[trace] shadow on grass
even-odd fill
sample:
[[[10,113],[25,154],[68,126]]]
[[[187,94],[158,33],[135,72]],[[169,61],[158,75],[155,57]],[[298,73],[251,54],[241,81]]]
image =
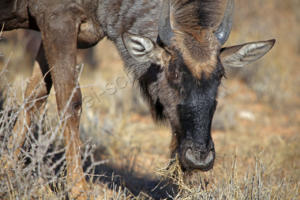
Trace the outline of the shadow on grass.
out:
[[[143,175],[130,169],[130,167],[117,167],[112,164],[108,163],[107,164],[103,164],[96,166],[94,171],[88,179],[93,178],[93,183],[100,183],[108,185],[109,189],[114,190],[120,188],[129,190],[131,194],[132,194],[136,197],[140,197],[143,199],[173,199],[172,197],[176,196],[178,190],[177,186],[170,181],[166,180],[161,180],[157,178],[150,177],[150,175],[143,174]],[[90,161],[87,161],[84,167],[85,171],[91,163]]]
[[[90,182],[96,184],[103,185],[107,185],[107,187],[113,191],[118,191],[120,187],[127,195],[131,194],[138,199],[172,199],[178,192],[178,186],[170,180],[155,178],[150,174],[141,174],[133,169],[129,165],[127,166],[118,167],[111,163],[100,164],[95,166],[95,162],[91,161],[91,155],[85,160],[84,167],[83,167],[86,174],[90,174],[85,178]],[[55,170],[57,175],[61,176],[62,170],[65,177],[66,173],[66,168],[65,161],[59,165],[58,164]],[[59,154],[55,154],[52,158],[47,159],[51,159],[53,164],[64,156],[64,152],[60,152]],[[102,158],[101,151],[96,151],[93,153],[94,157]],[[50,155],[52,150],[49,150],[48,153]],[[104,160],[102,159],[96,159],[96,163],[99,160]]]
[[[98,183],[107,185],[109,189],[114,190],[121,188],[121,189],[129,191],[131,194],[138,198],[145,199],[173,199],[172,197],[176,196],[178,190],[177,186],[170,181],[166,180],[161,180],[150,175],[144,174],[140,174],[132,169],[132,167],[128,166],[117,167],[112,163],[107,163],[105,164],[101,164],[94,167],[93,173],[89,173],[90,175],[86,177],[91,181],[96,184]],[[50,145],[50,146],[43,160],[46,164],[47,161],[47,166],[51,166],[61,160],[64,155],[63,150],[59,153],[54,153],[57,149],[56,145]],[[64,161],[54,167],[55,174],[59,177],[66,175],[65,166],[66,168],[65,161]],[[28,152],[32,151],[31,146],[31,141],[25,141],[23,148],[24,152]],[[0,111],[3,110],[4,102],[3,92],[4,91],[0,90]],[[23,154],[24,165],[25,168],[31,164],[31,159]],[[84,169],[87,173],[87,169],[93,164],[91,159],[87,159],[84,165]],[[101,151],[96,151],[98,152],[94,152],[95,157],[99,158],[103,157]],[[34,138],[37,140],[39,131],[37,129],[33,131]],[[53,185],[49,185],[54,191],[57,186]],[[4,142],[3,138],[0,137],[0,142]],[[10,127],[7,132],[11,131],[12,127]],[[32,172],[34,175],[34,166]],[[0,156],[1,158],[1,151]]]

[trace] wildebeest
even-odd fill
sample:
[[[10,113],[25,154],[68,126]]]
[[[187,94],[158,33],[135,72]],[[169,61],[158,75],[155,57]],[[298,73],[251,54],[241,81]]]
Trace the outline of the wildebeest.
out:
[[[177,155],[182,169],[186,171],[197,169],[205,171],[213,167],[215,156],[214,144],[211,137],[211,123],[217,104],[217,92],[226,67],[242,67],[258,59],[264,55],[273,47],[275,40],[248,43],[231,47],[222,47],[228,38],[231,30],[234,6],[234,0],[126,0],[38,0],[1,0],[0,5],[0,23],[4,25],[4,30],[11,30],[19,28],[31,29],[40,31],[42,36],[42,44],[36,59],[39,64],[35,69],[26,90],[25,96],[32,100],[36,99],[34,106],[29,106],[19,117],[13,131],[17,142],[14,146],[16,157],[18,155],[27,130],[22,128],[25,123],[30,124],[32,113],[42,108],[50,91],[53,82],[56,93],[57,106],[61,117],[67,117],[64,133],[66,148],[67,172],[67,180],[72,184],[71,197],[87,198],[83,192],[86,188],[86,184],[81,166],[80,152],[79,125],[82,101],[80,89],[77,85],[76,56],[76,48],[89,48],[105,37],[113,41],[117,47],[126,67],[139,83],[142,91],[150,106],[153,117],[157,120],[165,120],[169,122],[172,130],[171,157]],[[30,95],[33,90],[35,95]]]

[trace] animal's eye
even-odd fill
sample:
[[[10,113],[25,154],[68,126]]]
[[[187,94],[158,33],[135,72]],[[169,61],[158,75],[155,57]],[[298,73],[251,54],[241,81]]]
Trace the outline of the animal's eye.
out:
[[[173,72],[172,71],[170,78],[171,76],[172,81],[177,82],[179,81],[180,77],[180,75],[178,71],[177,70]]]
[[[175,67],[177,66],[171,65],[168,68],[167,73],[167,77],[170,82],[170,83],[175,84],[179,84],[181,77],[180,71]]]
[[[177,72],[175,72],[175,79],[179,79],[177,78],[179,77]]]

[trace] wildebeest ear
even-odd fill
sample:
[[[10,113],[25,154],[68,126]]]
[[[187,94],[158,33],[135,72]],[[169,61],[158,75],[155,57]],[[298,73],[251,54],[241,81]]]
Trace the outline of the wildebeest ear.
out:
[[[146,62],[150,62],[161,66],[166,66],[166,65],[170,59],[170,56],[165,50],[155,43],[150,39],[146,37],[138,35],[126,33],[124,33],[123,36],[123,41],[126,48],[131,56],[137,61],[142,63]]]
[[[222,63],[224,67],[243,67],[257,60],[262,57],[270,50],[271,50],[275,43],[275,39],[272,40],[264,41],[248,43],[240,45],[230,47],[226,47],[222,49],[221,48],[220,58]]]

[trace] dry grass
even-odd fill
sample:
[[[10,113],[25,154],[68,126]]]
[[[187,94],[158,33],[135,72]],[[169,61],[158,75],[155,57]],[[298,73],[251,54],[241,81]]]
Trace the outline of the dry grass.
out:
[[[85,143],[84,156],[86,173],[90,178],[91,196],[98,199],[158,199],[162,198],[183,199],[298,199],[300,186],[300,155],[298,148],[300,137],[292,130],[290,134],[275,133],[267,133],[259,131],[261,127],[245,130],[241,127],[221,132],[215,131],[213,135],[217,149],[217,160],[213,171],[205,173],[182,174],[176,160],[167,170],[163,169],[168,162],[168,130],[164,128],[157,128],[152,124],[148,125],[148,121],[142,122],[150,116],[138,116],[142,119],[132,119],[132,113],[126,110],[128,116],[118,119],[119,112],[114,113],[110,116],[105,116],[106,120],[114,124],[114,128],[107,128],[108,125],[100,120],[94,124],[88,119],[83,117],[82,123],[86,124],[90,132],[85,128],[81,128]],[[57,131],[57,120],[50,117],[50,113],[35,120],[35,124],[28,135],[22,158],[16,164],[12,158],[12,152],[7,151],[6,143],[16,116],[14,107],[15,101],[7,98],[1,112],[1,165],[5,166],[5,162],[12,162],[13,175],[10,169],[1,167],[0,192],[2,199],[65,199],[68,190],[64,176],[65,170],[64,151],[61,130]],[[244,126],[249,127],[252,123],[245,122]],[[6,98],[15,95],[6,94]],[[300,130],[296,126],[294,131]]]
[[[262,3],[258,1],[238,1],[235,26],[228,45],[246,41],[274,38],[278,39],[275,49],[261,61],[241,71],[227,71],[228,79],[224,80],[220,90],[218,110],[215,115],[212,134],[215,142],[217,156],[214,170],[205,173],[181,174],[176,159],[166,171],[169,161],[169,152],[170,132],[168,127],[156,125],[152,122],[147,106],[142,100],[130,77],[123,72],[122,62],[111,43],[105,40],[95,47],[96,60],[99,65],[96,69],[85,67],[80,81],[84,98],[80,132],[85,147],[82,153],[85,162],[84,167],[91,187],[90,196],[96,199],[185,199],[288,199],[295,200],[300,199],[300,153],[299,149],[300,113],[299,66],[299,12],[299,2],[292,0],[283,2],[276,0]],[[54,95],[52,90],[45,112],[36,118],[27,137],[21,159],[16,162],[12,159],[12,153],[7,148],[7,141],[14,123],[24,101],[22,94],[31,70],[27,67],[19,67],[30,62],[23,62],[24,52],[24,44],[18,40],[8,39],[0,43],[0,50],[4,55],[0,59],[0,199],[65,199],[68,188],[65,179],[65,165],[62,132],[57,115]],[[9,162],[11,167],[9,169],[4,167]],[[3,35],[11,39],[15,36]],[[18,32],[18,37],[22,37],[22,33]],[[267,18],[265,12],[270,14]]]
[[[284,108],[283,103],[288,104],[295,104],[294,98],[298,100],[300,82],[299,77],[300,71],[298,66],[300,62],[300,41],[299,10],[300,6],[299,1],[291,0],[284,1],[277,0],[273,1],[237,1],[236,4],[235,25],[228,43],[229,45],[233,44],[258,40],[266,40],[274,38],[277,40],[275,46],[268,55],[250,67],[240,70],[232,70],[227,73],[242,79],[255,91],[260,99],[272,104],[276,108]]]

